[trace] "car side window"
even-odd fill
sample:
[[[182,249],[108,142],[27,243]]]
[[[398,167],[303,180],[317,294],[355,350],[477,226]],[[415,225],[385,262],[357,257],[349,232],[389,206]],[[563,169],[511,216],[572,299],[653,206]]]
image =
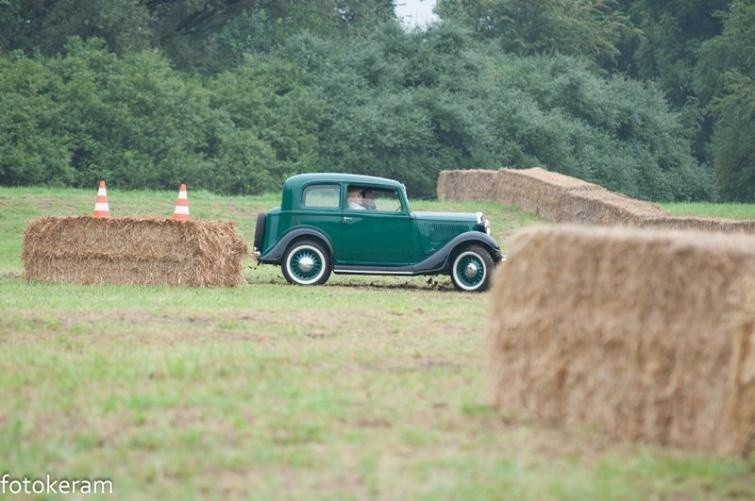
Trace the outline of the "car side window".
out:
[[[401,201],[396,190],[374,190],[374,210],[385,212],[400,212],[402,209]],[[367,191],[365,196],[366,200],[370,199],[372,195]]]
[[[306,208],[317,208],[336,209],[339,207],[340,195],[340,187],[337,185],[315,185],[304,188],[302,195],[302,206]]]
[[[362,210],[380,212],[400,212],[402,209],[401,200],[397,191],[393,189],[376,188],[367,186],[353,185],[349,185],[347,192],[346,208],[353,210]]]

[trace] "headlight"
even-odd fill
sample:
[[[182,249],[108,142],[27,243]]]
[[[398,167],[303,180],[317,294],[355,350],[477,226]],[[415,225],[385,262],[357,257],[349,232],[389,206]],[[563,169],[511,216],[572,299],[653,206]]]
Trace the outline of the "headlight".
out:
[[[477,224],[483,227],[485,231],[489,236],[490,234],[490,223],[488,219],[486,218],[482,212],[477,212],[476,214],[477,220]]]

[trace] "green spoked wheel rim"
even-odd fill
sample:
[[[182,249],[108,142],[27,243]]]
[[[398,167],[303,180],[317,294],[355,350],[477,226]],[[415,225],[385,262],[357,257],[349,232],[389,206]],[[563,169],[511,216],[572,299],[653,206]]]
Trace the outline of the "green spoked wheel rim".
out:
[[[476,252],[468,251],[459,255],[454,262],[453,269],[454,278],[459,287],[466,290],[475,290],[481,286],[485,280],[487,273],[487,268],[482,258]]]
[[[308,285],[317,282],[323,275],[325,271],[325,258],[319,248],[309,245],[300,245],[294,249],[289,253],[286,263],[287,270],[291,278],[296,282],[303,285]]]

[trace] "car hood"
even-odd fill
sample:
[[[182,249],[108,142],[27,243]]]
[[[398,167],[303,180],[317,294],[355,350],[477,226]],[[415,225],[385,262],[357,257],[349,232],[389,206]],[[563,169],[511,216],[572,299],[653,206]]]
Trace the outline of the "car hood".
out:
[[[420,211],[416,212],[412,212],[412,214],[416,219],[437,222],[443,221],[454,222],[467,222],[476,223],[479,221],[479,217],[478,213],[447,212],[429,212]]]
[[[417,227],[419,231],[421,247],[426,254],[431,254],[444,246],[447,243],[457,236],[466,232],[477,230],[481,230],[479,222],[482,217],[482,213],[438,212],[415,212],[412,214],[415,219]]]

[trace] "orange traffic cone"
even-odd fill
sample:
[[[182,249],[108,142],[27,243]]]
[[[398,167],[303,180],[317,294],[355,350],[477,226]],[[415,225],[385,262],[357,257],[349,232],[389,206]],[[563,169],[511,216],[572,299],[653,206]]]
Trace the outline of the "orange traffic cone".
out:
[[[93,217],[98,218],[110,218],[109,203],[108,204],[107,191],[105,181],[101,180],[99,183],[99,188],[97,193],[96,200],[93,213]]]
[[[187,221],[191,219],[190,215],[188,202],[187,189],[185,184],[181,184],[180,186],[175,208],[173,216],[173,220],[183,221]]]

